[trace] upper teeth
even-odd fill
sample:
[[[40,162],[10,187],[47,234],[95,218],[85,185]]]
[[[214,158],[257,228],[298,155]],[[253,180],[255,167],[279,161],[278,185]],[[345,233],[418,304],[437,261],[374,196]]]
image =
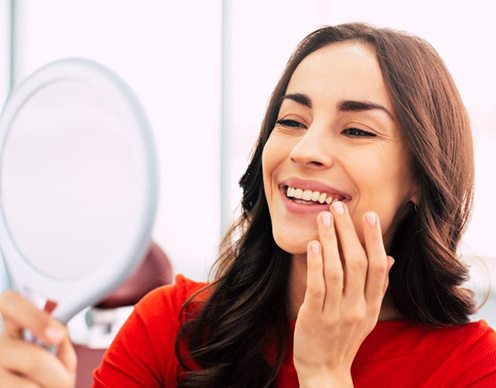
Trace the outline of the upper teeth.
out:
[[[322,193],[317,191],[307,190],[303,190],[299,188],[288,187],[287,188],[287,197],[293,197],[297,199],[301,199],[309,201],[313,201],[321,203],[325,203],[329,205],[334,201],[332,200],[338,200],[342,197],[336,194],[335,193],[334,198],[326,193]]]

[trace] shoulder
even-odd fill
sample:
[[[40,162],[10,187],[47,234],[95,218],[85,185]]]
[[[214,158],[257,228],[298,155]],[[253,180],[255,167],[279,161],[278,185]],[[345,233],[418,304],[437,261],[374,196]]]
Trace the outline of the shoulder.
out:
[[[403,344],[402,348],[416,350],[420,348],[434,346],[439,347],[442,349],[448,348],[463,349],[468,349],[475,345],[487,347],[491,351],[496,351],[496,333],[486,322],[482,320],[461,325],[456,325],[439,328],[435,328],[417,323],[407,320],[399,320],[397,321],[389,321],[379,322],[367,340],[371,342],[374,346],[380,343],[393,343],[396,345],[399,341]]]
[[[208,284],[204,282],[198,282],[190,279],[180,274],[176,275],[174,284],[166,285],[153,290],[144,297],[142,299],[135,307],[136,313],[142,317],[160,317],[170,319],[177,316],[182,306],[186,300],[197,292],[205,288]],[[165,313],[169,313],[165,316],[163,314]]]
[[[206,283],[193,281],[181,275],[176,275],[174,284],[160,287],[147,294],[136,306],[107,351],[100,366],[94,373],[95,382],[94,387],[121,386],[132,387],[136,386],[145,387],[175,386],[176,374],[178,363],[175,353],[175,341],[180,325],[180,320],[179,316],[182,305],[188,298],[206,286]]]
[[[442,353],[454,359],[460,357],[475,356],[479,358],[484,355],[496,362],[496,333],[485,321],[472,322],[467,324],[450,326],[441,328],[433,328],[428,326],[410,322],[410,323],[405,322],[396,326],[391,325],[390,330],[386,327],[382,328],[382,341],[393,332],[395,338],[392,342],[400,341],[403,345],[403,349],[408,349],[414,352],[429,350],[435,353]]]
[[[459,355],[463,357],[466,361],[470,359],[476,359],[481,362],[485,360],[495,366],[494,370],[496,371],[496,332],[483,320],[464,325],[445,328],[442,341],[442,344],[448,347],[452,350],[453,356]]]
[[[435,348],[439,348],[439,356],[445,358],[440,362],[443,364],[446,376],[452,375],[449,381],[458,386],[468,386],[476,383],[479,387],[496,386],[496,333],[484,320],[463,325],[440,329],[430,335],[437,337],[432,342],[433,354],[436,354]]]
[[[440,328],[434,328],[406,320],[400,321],[380,322],[362,345],[356,358],[355,368],[358,378],[365,379],[372,374],[371,369],[388,378],[414,382],[419,386],[449,386],[464,387],[476,383],[480,386],[496,386],[496,332],[484,321],[473,322],[466,324]]]
[[[439,348],[448,350],[452,356],[461,355],[465,356],[472,354],[479,356],[484,354],[492,357],[496,357],[496,333],[485,321],[482,320],[466,324],[434,329],[423,329],[420,331],[427,342],[425,344],[430,344]]]

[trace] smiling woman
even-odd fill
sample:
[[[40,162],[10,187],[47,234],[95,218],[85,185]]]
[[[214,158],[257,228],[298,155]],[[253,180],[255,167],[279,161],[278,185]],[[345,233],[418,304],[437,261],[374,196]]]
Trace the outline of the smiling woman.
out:
[[[224,240],[224,251],[218,262],[216,275],[207,299],[191,297],[183,307],[184,320],[176,342],[176,354],[180,362],[180,386],[283,386],[424,386],[490,386],[496,384],[496,335],[484,322],[468,323],[474,308],[472,294],[460,287],[468,272],[455,253],[471,211],[473,187],[473,155],[471,134],[467,115],[453,81],[435,50],[422,39],[388,29],[377,29],[360,23],[319,29],[305,38],[292,56],[271,97],[252,160],[241,180],[243,215]],[[332,201],[328,208],[320,203],[322,192]],[[232,243],[237,232],[241,237]],[[319,192],[319,204],[314,203]]]
[[[388,243],[394,231],[389,228],[399,209],[409,202],[417,203],[408,153],[400,135],[399,124],[391,113],[392,106],[373,47],[356,41],[346,41],[324,47],[307,56],[294,71],[281,104],[276,124],[265,145],[263,153],[264,183],[276,243],[284,250],[293,254],[305,254],[307,242],[318,237],[315,222],[316,214],[324,209],[318,205],[296,204],[280,193],[279,186],[289,178],[300,177],[300,183],[293,185],[303,190],[309,189],[325,191],[325,185],[333,186],[332,192],[345,193],[347,205],[355,225],[359,225],[361,216],[369,209],[377,210]],[[309,216],[300,217],[303,212]],[[359,237],[362,231],[358,228]]]
[[[197,283],[178,274],[175,285],[159,288],[148,295],[136,307],[95,372],[95,386],[200,387],[335,387],[406,386],[492,387],[496,385],[496,333],[483,321],[469,323],[474,304],[472,293],[460,287],[468,274],[456,251],[471,213],[473,189],[473,152],[469,120],[455,85],[441,59],[430,45],[419,38],[387,29],[378,29],[360,23],[321,28],[305,38],[290,59],[272,95],[250,164],[240,181],[243,192],[241,216],[225,236],[211,284]],[[0,361],[4,359],[0,382],[19,380],[19,370],[32,381],[42,381],[8,355],[29,351],[16,336],[31,318],[40,333],[50,322],[16,295],[4,294],[0,298],[0,311],[7,319],[9,328],[0,338]],[[66,345],[57,360],[49,359],[53,370],[69,371],[70,353]],[[51,343],[64,340],[49,335],[42,337]],[[40,366],[49,357],[36,352]]]

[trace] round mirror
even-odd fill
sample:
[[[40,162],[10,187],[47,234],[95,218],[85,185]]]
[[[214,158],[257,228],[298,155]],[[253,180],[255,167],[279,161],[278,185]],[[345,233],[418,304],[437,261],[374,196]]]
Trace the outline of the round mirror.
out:
[[[133,271],[148,248],[157,205],[157,176],[156,157],[149,125],[143,110],[137,99],[126,84],[111,71],[94,62],[81,59],[68,59],[49,64],[35,73],[19,86],[9,99],[0,119],[0,243],[13,284],[25,295],[57,302],[53,315],[65,322],[80,309],[100,299]]]

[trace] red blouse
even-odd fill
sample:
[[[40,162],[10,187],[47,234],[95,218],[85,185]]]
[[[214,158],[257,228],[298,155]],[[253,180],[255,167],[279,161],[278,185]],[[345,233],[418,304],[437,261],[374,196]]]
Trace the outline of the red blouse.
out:
[[[496,333],[483,321],[441,329],[434,329],[406,320],[380,321],[362,344],[355,358],[351,371],[355,387],[496,387]],[[151,292],[139,302],[106,353],[101,365],[94,373],[94,387],[175,387],[178,362],[175,355],[174,344],[179,325],[178,314],[182,304],[189,295],[205,285],[177,275],[176,284],[162,287]],[[292,344],[278,378],[276,386],[287,388],[298,387],[298,379],[292,360]]]

